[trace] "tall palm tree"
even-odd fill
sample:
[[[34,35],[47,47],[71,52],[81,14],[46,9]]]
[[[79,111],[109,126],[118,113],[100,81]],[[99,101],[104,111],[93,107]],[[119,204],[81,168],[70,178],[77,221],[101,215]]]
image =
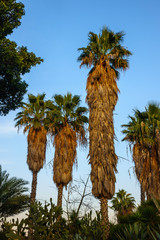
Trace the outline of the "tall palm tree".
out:
[[[16,178],[16,177],[9,178],[9,174],[5,171],[2,171],[2,168],[0,164],[0,218],[3,217],[13,216],[14,215],[20,213],[24,211],[28,208],[29,204],[29,197],[26,193],[28,192],[28,187],[26,186],[28,183],[28,182],[20,178]]]
[[[117,95],[119,91],[117,85],[116,80],[118,79],[120,70],[126,70],[128,67],[128,62],[127,58],[131,55],[131,52],[121,45],[124,34],[123,32],[114,33],[106,27],[104,27],[99,35],[92,32],[90,32],[88,36],[89,40],[87,47],[77,49],[82,52],[81,53],[78,59],[81,63],[80,67],[84,65],[91,68],[88,76],[86,89],[87,91],[87,95],[86,100],[89,106],[89,136],[90,144],[89,155],[91,167],[91,171],[92,191],[93,195],[101,200],[101,209],[103,221],[104,223],[108,223],[108,211],[107,200],[112,198],[115,191],[115,183],[116,179],[115,176],[117,161],[117,157],[115,153],[114,144],[113,110],[114,110],[118,97]]]
[[[53,179],[58,189],[58,194],[57,205],[62,207],[62,199],[63,187],[67,185],[72,179],[72,167],[76,160],[76,154],[77,142],[85,146],[87,142],[86,135],[86,124],[88,123],[88,119],[85,114],[89,111],[84,107],[80,107],[80,96],[76,95],[72,96],[72,94],[68,93],[64,96],[60,95],[54,95],[54,99],[53,102],[48,103],[48,109],[49,109],[47,118],[49,121],[49,129],[53,137],[54,135],[54,144],[55,148],[53,170]]]
[[[159,172],[160,156],[160,150],[159,152],[160,142],[159,134],[160,128],[160,107],[156,104],[149,104],[147,107],[145,112],[141,112],[136,109],[134,117],[129,116],[131,120],[128,124],[121,125],[125,128],[122,132],[126,135],[122,140],[128,141],[130,145],[132,145],[133,160],[135,164],[135,172],[138,179],[141,185],[141,201],[145,201],[144,194],[145,191],[147,195],[147,198],[151,198],[151,194],[156,198],[160,198],[160,176]]]
[[[112,209],[117,212],[117,218],[121,217],[119,216],[123,216],[129,214],[131,214],[132,213],[134,208],[135,208],[135,201],[134,197],[130,196],[132,195],[128,193],[123,189],[122,189],[117,192],[115,197],[113,197],[111,201],[112,205]]]
[[[43,166],[44,160],[45,162],[46,144],[47,141],[46,136],[47,132],[44,126],[45,116],[46,104],[44,100],[45,96],[45,94],[39,94],[36,96],[29,94],[28,97],[28,103],[23,103],[21,110],[17,115],[15,119],[17,121],[16,122],[15,126],[20,127],[24,127],[24,133],[28,132],[27,141],[28,139],[28,146],[27,163],[33,175],[32,182],[31,198],[31,202],[35,202],[36,197],[37,179],[37,175],[40,170]]]

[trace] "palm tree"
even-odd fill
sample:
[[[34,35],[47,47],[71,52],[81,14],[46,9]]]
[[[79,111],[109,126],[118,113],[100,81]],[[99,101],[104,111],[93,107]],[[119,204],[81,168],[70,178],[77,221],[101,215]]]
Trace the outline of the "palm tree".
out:
[[[153,195],[154,198],[160,199],[160,172],[159,168],[160,164],[160,108],[159,104],[155,103],[151,103],[146,107],[146,111],[148,116],[146,124],[146,133],[147,137],[148,147],[150,154],[150,163],[147,170],[148,172],[147,176],[148,178],[148,188],[147,190],[148,196],[150,199]]]
[[[80,96],[76,95],[72,96],[72,94],[68,93],[64,96],[60,95],[54,95],[54,99],[53,102],[48,103],[48,109],[49,109],[47,118],[49,121],[49,129],[52,136],[54,136],[54,144],[55,148],[53,170],[53,179],[58,189],[58,193],[57,206],[62,207],[62,201],[63,187],[67,185],[72,179],[72,167],[76,160],[76,155],[77,141],[82,145],[86,145],[87,141],[86,136],[86,125],[88,122],[88,118],[84,115],[89,111],[84,107],[80,107]]]
[[[106,27],[104,27],[99,35],[92,32],[90,32],[88,36],[89,40],[87,47],[77,49],[82,52],[77,60],[81,62],[81,66],[91,67],[87,81],[87,87],[86,85],[87,95],[86,100],[89,106],[89,136],[90,144],[89,155],[91,167],[91,171],[92,191],[93,195],[101,200],[101,210],[103,221],[103,223],[108,223],[108,211],[107,200],[112,198],[115,191],[115,183],[116,179],[115,176],[117,161],[117,157],[115,153],[114,144],[113,110],[114,110],[118,97],[117,95],[119,91],[117,85],[116,81],[119,75],[119,70],[126,70],[128,67],[128,62],[127,58],[132,54],[127,49],[120,45],[122,43],[124,34],[123,32],[114,33]]]
[[[159,149],[160,143],[159,133],[160,127],[160,109],[158,105],[154,104],[149,104],[145,112],[141,112],[137,110],[134,111],[134,117],[129,116],[131,121],[127,124],[121,126],[125,128],[122,132],[126,135],[122,140],[128,141],[131,147],[133,155],[133,160],[135,164],[135,172],[138,179],[141,185],[141,202],[145,200],[144,191],[147,195],[147,198],[151,198],[151,194],[156,198],[160,198],[160,194],[159,189],[160,185],[159,172],[159,165],[160,153]]]
[[[130,196],[132,195],[128,193],[123,189],[122,189],[117,192],[115,197],[113,197],[111,201],[112,205],[112,209],[117,212],[117,218],[121,217],[119,216],[123,216],[129,214],[131,214],[132,213],[134,208],[135,208],[135,201],[134,197]]]
[[[28,208],[30,199],[26,192],[28,192],[28,188],[25,186],[29,183],[28,182],[20,178],[16,178],[16,177],[9,178],[9,174],[5,171],[2,171],[2,168],[0,164],[0,218],[5,217],[12,216],[16,214],[20,213],[24,211]]]
[[[145,112],[140,112],[138,109],[134,110],[134,116],[129,116],[130,120],[128,124],[125,124],[121,126],[125,129],[121,132],[126,135],[125,136],[122,140],[122,141],[126,141],[129,143],[130,149],[132,153],[133,160],[135,164],[135,173],[140,183],[141,189],[141,202],[145,201],[146,184],[147,184],[146,178],[145,167],[145,163],[147,163],[149,159],[149,152],[147,146],[146,131],[146,127],[147,113]]]
[[[27,163],[33,175],[32,182],[31,198],[31,202],[35,202],[36,197],[37,179],[37,175],[40,170],[43,166],[44,160],[45,162],[46,144],[47,141],[46,136],[47,132],[44,126],[45,116],[46,104],[44,100],[45,96],[45,94],[39,94],[36,96],[29,94],[28,97],[28,103],[23,103],[21,112],[18,113],[15,118],[16,122],[15,126],[22,127],[23,125],[24,129],[24,133],[28,132],[27,141],[28,139],[28,146]]]

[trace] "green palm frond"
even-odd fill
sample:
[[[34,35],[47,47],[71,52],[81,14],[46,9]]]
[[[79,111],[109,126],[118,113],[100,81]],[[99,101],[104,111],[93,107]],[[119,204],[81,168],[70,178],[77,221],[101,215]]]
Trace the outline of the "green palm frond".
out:
[[[116,194],[117,195],[113,197],[111,201],[112,205],[111,208],[118,213],[118,216],[120,216],[131,213],[135,207],[135,201],[134,197],[132,197],[130,193],[128,193],[123,189],[119,190]]]
[[[48,104],[47,106],[49,111],[47,112],[48,126],[52,135],[55,135],[59,133],[68,123],[71,128],[71,129],[75,130],[78,135],[82,133],[86,132],[86,125],[88,122],[88,118],[86,115],[88,111],[89,110],[85,107],[81,107],[80,104],[80,96],[76,95],[71,96],[73,95],[70,93],[65,94],[67,95],[54,95],[53,97],[53,101]]]
[[[28,192],[28,187],[26,186],[28,183],[28,182],[22,179],[19,179],[15,177],[9,178],[9,174],[5,171],[2,171],[2,168],[0,164],[0,217],[6,217],[14,215],[19,213],[22,212],[28,208],[30,199],[28,195],[26,195],[26,192]]]
[[[107,28],[108,27],[103,27],[99,35],[96,34],[92,32],[89,32],[88,37],[88,43],[87,47],[80,48],[77,50],[82,52],[81,53],[77,60],[81,62],[81,66],[85,65],[88,67],[95,66],[102,60],[105,62],[109,62],[111,68],[115,70],[118,78],[118,74],[119,75],[117,71],[120,70],[126,70],[128,67],[128,62],[127,58],[131,55],[131,52],[124,47],[120,45],[123,42],[124,32],[121,32],[115,33]]]
[[[45,98],[45,94],[39,94],[36,96],[32,95],[34,94],[29,94],[28,97],[28,103],[23,103],[21,109],[22,110],[18,113],[17,114],[14,120],[16,121],[15,126],[19,128],[21,127],[25,127],[24,129],[24,133],[25,132],[32,127],[36,128],[34,129],[39,129],[44,123],[46,107],[46,103],[44,99]]]

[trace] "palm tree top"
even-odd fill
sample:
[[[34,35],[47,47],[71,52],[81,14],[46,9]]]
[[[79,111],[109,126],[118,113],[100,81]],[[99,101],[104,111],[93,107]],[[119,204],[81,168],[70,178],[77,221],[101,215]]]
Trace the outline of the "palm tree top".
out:
[[[35,96],[32,94],[28,94],[28,103],[23,102],[21,107],[21,111],[18,113],[17,114],[15,119],[14,119],[16,122],[15,127],[17,127],[19,128],[23,126],[25,127],[24,129],[24,133],[29,129],[32,127],[34,127],[34,129],[40,129],[44,123],[45,117],[46,103],[44,99],[45,99],[45,95],[44,93],[42,94],[37,94],[37,96]]]
[[[120,44],[123,42],[124,33],[123,31],[115,33],[105,26],[106,27],[103,27],[99,35],[92,32],[89,32],[88,37],[89,42],[87,46],[88,47],[82,47],[77,50],[82,52],[78,58],[78,61],[80,61],[82,66],[84,65],[88,67],[95,66],[101,62],[108,62],[111,67],[115,70],[119,70],[123,69],[124,70],[128,68],[128,61],[127,59],[132,53]]]
[[[129,114],[130,121],[126,124],[120,125],[125,129],[121,132],[126,135],[125,136],[122,140],[123,141],[127,141],[134,145],[135,142],[140,143],[142,143],[144,139],[145,122],[146,122],[147,117],[147,113],[145,112],[141,112],[137,109],[134,109],[134,116],[130,116]]]
[[[135,208],[135,200],[130,193],[128,193],[123,189],[119,190],[116,194],[117,195],[113,197],[111,201],[112,205],[112,207],[110,207],[116,211],[121,211],[122,209],[123,208],[128,209],[126,208],[131,208],[131,209]]]
[[[79,141],[82,143],[84,139],[84,145],[86,141],[86,126],[88,123],[88,118],[86,115],[88,111],[89,110],[85,107],[81,107],[80,104],[80,96],[76,95],[72,95],[71,93],[67,93],[66,95],[56,94],[53,97],[53,101],[47,101],[47,106],[48,110],[47,115],[47,125],[51,133],[51,135],[55,136],[57,134],[66,126],[67,126],[74,130],[79,136],[81,140]]]
[[[149,103],[145,109],[145,111],[141,112],[137,109],[134,110],[134,116],[129,116],[130,120],[128,123],[129,124],[124,124],[121,126],[125,129],[121,132],[126,135],[125,136],[122,140],[123,141],[127,141],[132,144],[138,143],[144,145],[145,143],[152,144],[155,140],[156,133],[156,129],[160,130],[160,108],[158,103],[157,103],[151,102],[153,103]]]

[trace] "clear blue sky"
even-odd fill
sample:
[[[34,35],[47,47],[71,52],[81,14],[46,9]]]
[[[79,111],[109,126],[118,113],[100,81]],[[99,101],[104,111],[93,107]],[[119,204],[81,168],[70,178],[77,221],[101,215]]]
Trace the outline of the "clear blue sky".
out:
[[[133,1],[123,0],[122,1],[116,0],[112,1],[102,0],[97,1],[93,0],[83,0],[79,1],[71,0],[66,1],[50,0],[23,0],[26,13],[22,20],[21,26],[14,31],[10,38],[16,41],[18,45],[22,45],[27,46],[29,51],[33,51],[38,56],[44,58],[44,63],[32,69],[30,73],[25,75],[24,78],[29,85],[28,92],[34,94],[45,92],[47,99],[52,97],[55,93],[66,94],[68,90],[73,94],[81,94],[82,104],[85,104],[85,88],[88,70],[84,68],[80,69],[77,61],[78,53],[77,48],[86,46],[89,30],[99,34],[100,29],[105,25],[115,32],[123,30],[126,34],[123,45],[127,47],[134,54],[130,58],[130,68],[124,73],[122,72],[118,84],[120,91],[119,98],[115,112],[115,129],[118,140],[115,145],[117,155],[130,160],[128,161],[119,159],[116,190],[123,188],[133,194],[133,195],[139,203],[139,185],[133,173],[133,164],[130,156],[126,152],[126,144],[121,142],[122,136],[120,126],[128,121],[128,114],[133,114],[132,109],[137,108],[142,111],[150,100],[159,101],[159,97],[160,85],[159,81],[160,55],[160,30],[159,26],[160,20],[160,0],[137,0]],[[27,143],[26,136],[20,131],[19,135],[14,127],[14,120],[17,110],[9,114],[5,117],[0,117],[0,163],[4,169],[8,171],[11,176],[21,177],[31,182],[31,174],[26,163]],[[52,197],[56,203],[56,188],[52,180],[52,170],[46,165],[40,172],[38,178],[37,198],[46,200]],[[82,177],[86,177],[90,172],[86,157],[89,150],[83,151],[78,150],[78,171],[74,168],[74,178]],[[47,163],[53,159],[53,151],[51,143],[47,148]],[[128,172],[130,168],[131,176],[130,178]]]

